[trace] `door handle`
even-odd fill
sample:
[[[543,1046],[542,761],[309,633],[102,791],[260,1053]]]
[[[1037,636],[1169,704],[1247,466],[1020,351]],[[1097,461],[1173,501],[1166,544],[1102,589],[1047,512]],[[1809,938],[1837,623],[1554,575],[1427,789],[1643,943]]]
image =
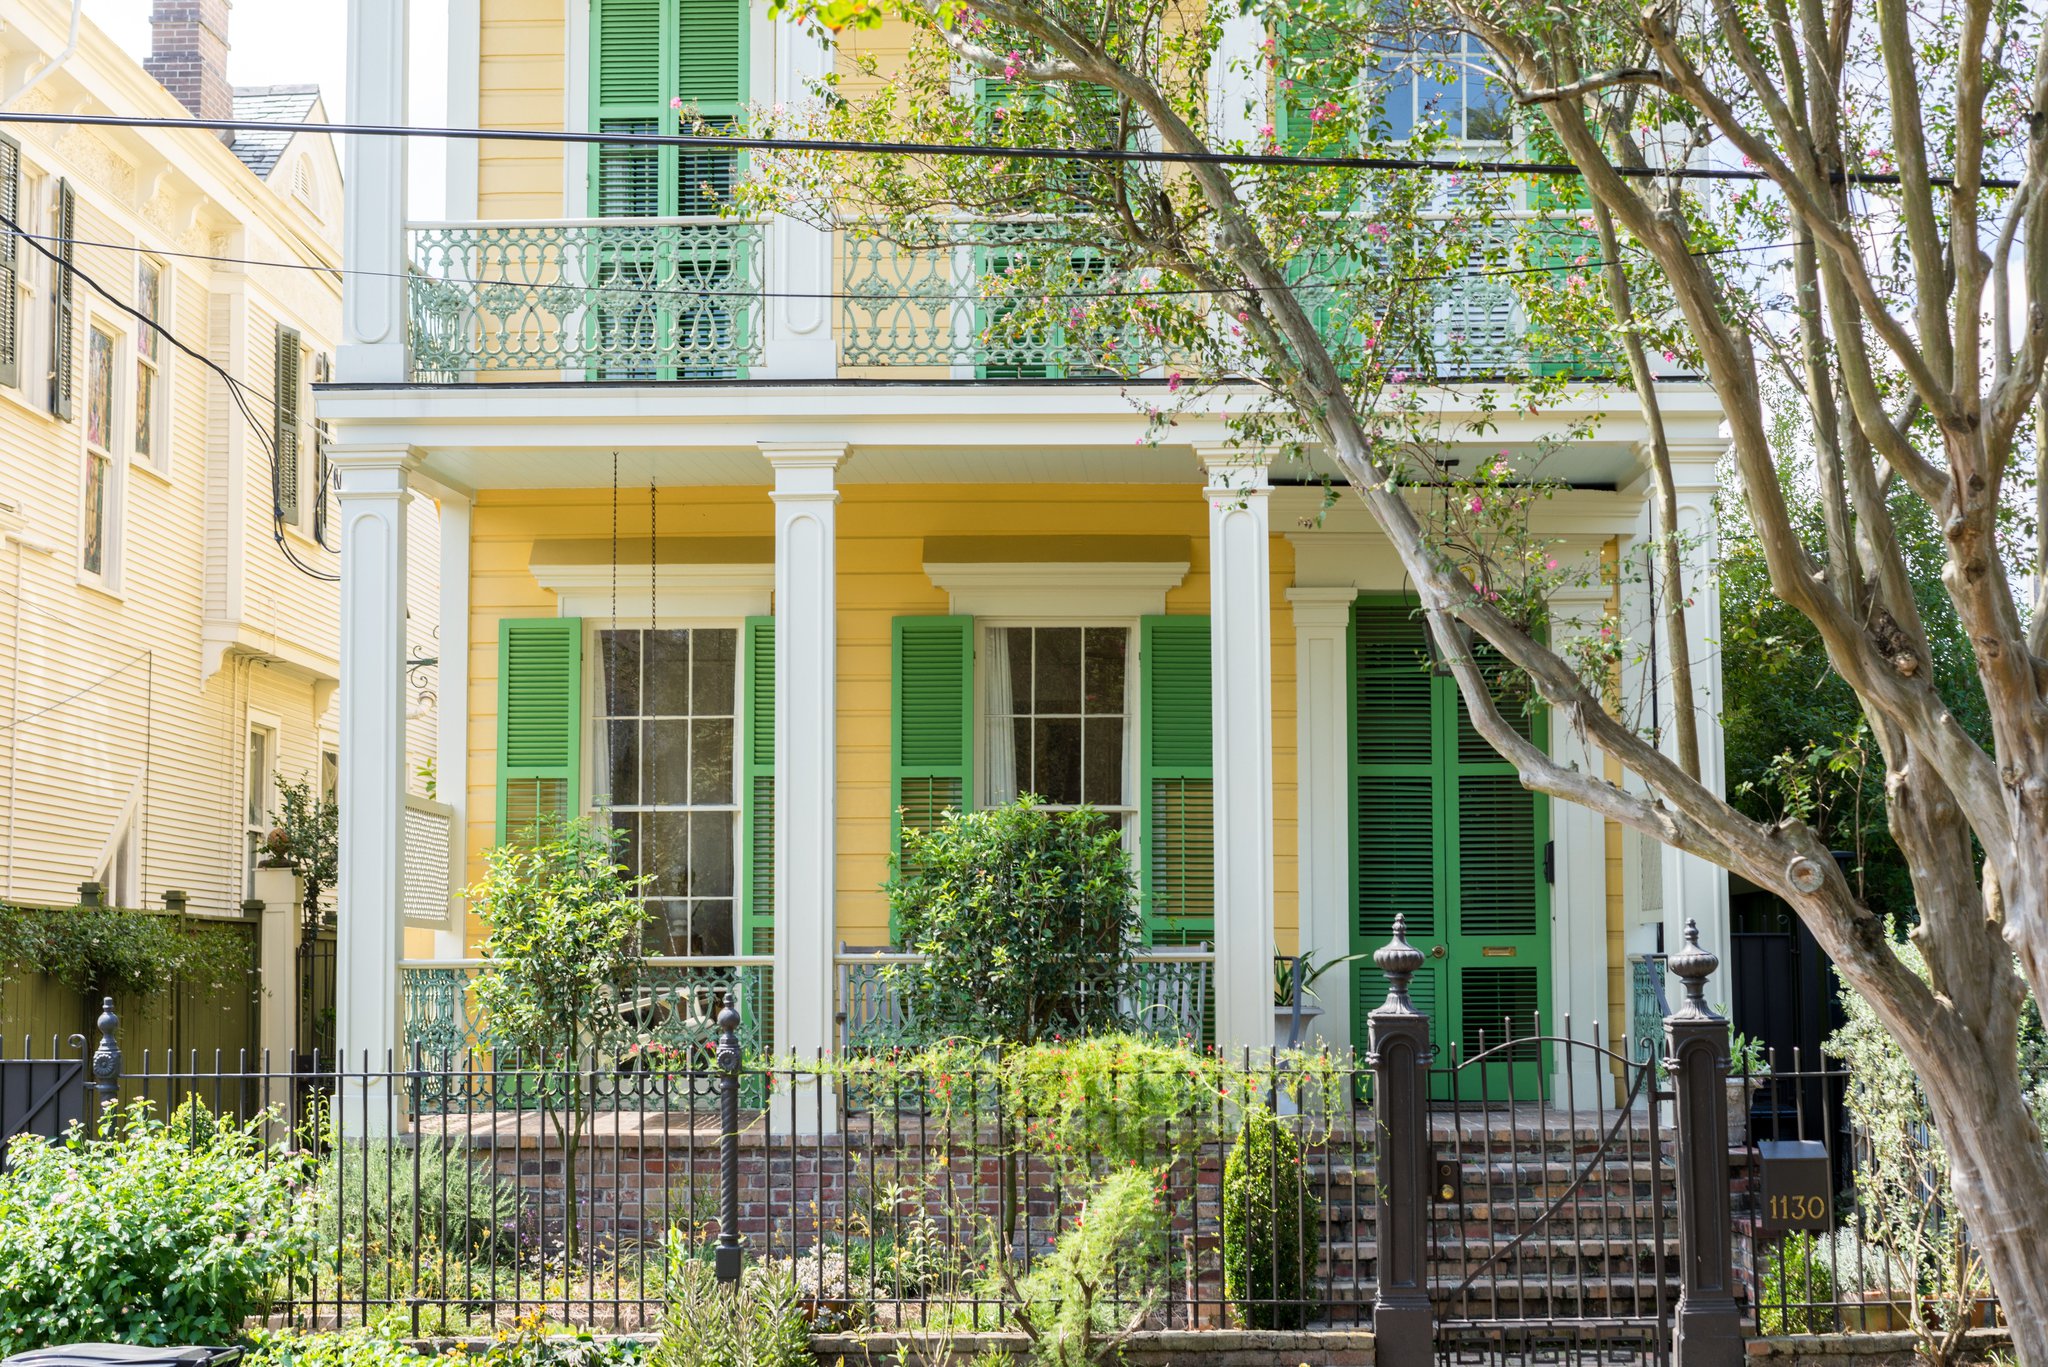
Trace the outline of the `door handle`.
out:
[[[1430,957],[1434,959],[1441,960],[1445,958],[1447,953],[1447,947],[1442,944],[1432,945],[1428,952]]]

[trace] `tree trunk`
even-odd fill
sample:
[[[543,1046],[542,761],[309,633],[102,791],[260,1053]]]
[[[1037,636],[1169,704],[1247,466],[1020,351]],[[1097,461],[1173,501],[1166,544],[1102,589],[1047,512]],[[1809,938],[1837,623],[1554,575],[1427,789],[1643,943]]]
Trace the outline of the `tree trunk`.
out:
[[[2001,1086],[1998,1069],[1976,1068],[1959,1059],[1920,1073],[1936,1114],[1940,1141],[1949,1150],[1956,1203],[1999,1301],[2018,1359],[2026,1367],[2048,1365],[2048,1153],[2019,1088]]]

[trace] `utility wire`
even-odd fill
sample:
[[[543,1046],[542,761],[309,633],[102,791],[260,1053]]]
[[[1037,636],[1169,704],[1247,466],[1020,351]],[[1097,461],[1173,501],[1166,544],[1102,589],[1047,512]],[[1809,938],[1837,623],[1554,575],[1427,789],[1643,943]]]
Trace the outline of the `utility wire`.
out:
[[[835,300],[879,305],[932,302],[989,302],[989,295],[924,292],[880,293],[856,291],[793,291],[698,287],[607,285],[458,277],[439,277],[411,271],[397,272],[163,250],[151,246],[22,231],[18,235],[48,242],[215,263],[302,271],[337,277],[419,280],[440,284],[512,285],[540,289],[617,294],[623,289],[639,295],[680,299],[715,297]],[[1601,258],[1544,265],[1503,268],[1479,268],[1432,273],[1308,283],[1308,290],[1331,290],[1385,283],[1427,283],[1461,279],[1504,278],[1599,269],[1614,263]],[[1134,287],[1127,289],[1063,289],[1051,297],[1059,299],[1140,296],[1204,296],[1215,291],[1186,287]],[[1790,249],[1796,243],[1778,242],[1703,249],[1687,253],[1695,258]],[[619,220],[621,226],[632,226],[633,220]]]
[[[330,582],[339,582],[339,576],[306,563],[291,546],[284,532],[284,512],[278,501],[278,455],[273,435],[249,408],[249,387],[202,352],[185,342],[165,325],[113,291],[29,233],[9,215],[0,212],[0,225],[16,236],[26,238],[29,246],[49,259],[57,270],[82,281],[105,301],[163,337],[174,348],[202,364],[221,378],[240,412],[265,449],[271,474],[273,539],[286,560],[306,576]],[[315,492],[323,501],[327,492],[324,486]]]
[[[315,123],[223,118],[66,114],[50,112],[0,111],[0,123],[51,124],[67,126],[255,131],[676,148],[935,156],[1178,165],[1212,165],[1408,171],[1466,175],[1502,175],[1583,178],[1583,172],[1573,163],[1503,160],[1458,162],[1401,157],[1275,153],[1185,152],[1130,148],[1068,148],[846,139],[800,139],[717,135],[526,129],[492,129],[353,123]],[[1750,168],[1688,167],[1665,168],[1614,165],[1610,170],[1623,179],[1757,182],[1771,179],[1767,171]],[[1833,180],[1854,185],[1899,185],[1903,178],[1896,172],[1836,171]],[[1980,178],[1980,189],[2018,189],[2017,178]],[[1931,187],[1954,188],[1953,176],[1928,176]]]

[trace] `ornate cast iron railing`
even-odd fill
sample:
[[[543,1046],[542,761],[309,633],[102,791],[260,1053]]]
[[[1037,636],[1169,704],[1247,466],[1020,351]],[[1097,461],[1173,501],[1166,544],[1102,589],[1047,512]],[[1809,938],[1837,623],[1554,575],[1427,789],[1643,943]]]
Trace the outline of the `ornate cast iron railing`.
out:
[[[1629,1035],[1633,1052],[1644,1058],[1660,1058],[1663,1041],[1663,1023],[1670,1010],[1665,991],[1666,955],[1659,953],[1630,956],[1631,984]]]
[[[412,365],[417,380],[460,380],[488,372],[565,372],[568,378],[644,380],[744,377],[747,366],[760,360],[763,333],[762,226],[759,222],[711,218],[417,224],[411,227],[409,299]]]
[[[1214,1041],[1214,954],[1204,949],[1146,951],[1138,954],[1131,987],[1119,1007],[1131,1031],[1170,1041],[1188,1040],[1198,1046]],[[911,1005],[888,970],[893,966],[920,963],[922,955],[891,952],[843,949],[839,956],[839,1047],[847,1053],[884,1051],[896,1047],[914,1047],[925,1042]]]
[[[740,1035],[751,1056],[765,1051],[772,1041],[772,959],[766,956],[697,959],[649,958],[618,1006],[616,1024],[593,1048],[599,1065],[617,1069],[622,1083],[598,1101],[628,1109],[645,1090],[633,1087],[635,1049],[649,1044],[702,1053],[708,1061],[717,1036],[716,1018],[728,999],[741,1011]],[[509,1077],[534,1064],[503,1054],[475,1000],[474,982],[489,966],[484,960],[401,962],[405,1065],[420,1075],[413,1104],[426,1114],[481,1104],[517,1105],[531,1099],[500,1095],[485,1099],[449,1091],[449,1082],[472,1070]]]
[[[1123,321],[1097,322],[1095,304],[1117,290],[1100,256],[1084,246],[1071,247],[1059,261],[1056,223],[1021,221],[934,224],[941,243],[905,247],[860,222],[846,225],[839,234],[842,265],[839,353],[842,367],[928,368],[949,376],[999,379],[1059,379],[1137,375],[1162,364],[1163,348],[1141,328]],[[1014,314],[1027,297],[1034,305],[1048,295],[1067,305],[1067,320],[1027,322]],[[1011,283],[1010,268],[1028,255],[1034,266]]]

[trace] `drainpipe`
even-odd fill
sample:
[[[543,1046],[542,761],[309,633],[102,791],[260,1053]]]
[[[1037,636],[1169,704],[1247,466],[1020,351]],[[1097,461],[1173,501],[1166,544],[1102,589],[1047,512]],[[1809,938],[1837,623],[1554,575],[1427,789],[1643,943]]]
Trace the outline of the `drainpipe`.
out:
[[[83,0],[72,0],[70,12],[67,41],[63,49],[29,76],[20,87],[12,92],[0,103],[10,107],[70,58],[76,50],[78,43]]]
[[[20,663],[22,651],[24,562],[28,553],[55,556],[58,547],[10,532],[3,539],[15,549],[11,667],[14,683],[10,700],[17,719],[21,711],[19,690],[21,677]],[[9,797],[6,840],[4,895],[10,901],[14,895],[14,883],[15,815],[18,809],[18,720],[10,719],[8,726],[8,791]]]

